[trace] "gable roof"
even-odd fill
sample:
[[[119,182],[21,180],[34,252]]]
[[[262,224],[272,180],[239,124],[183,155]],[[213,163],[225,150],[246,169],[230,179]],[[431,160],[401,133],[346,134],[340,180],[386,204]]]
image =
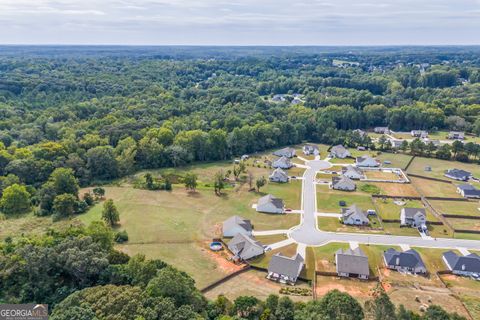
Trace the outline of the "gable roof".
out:
[[[280,253],[276,253],[278,254],[273,255],[270,261],[268,268],[268,272],[271,272],[287,276],[290,278],[294,279],[298,277],[303,267],[304,260],[301,255],[297,254],[292,257],[288,257],[284,256]]]
[[[363,176],[363,173],[361,169],[352,165],[347,165],[347,166],[342,168],[342,172],[344,175],[347,174],[357,174],[361,176]]]
[[[332,179],[332,186],[335,187],[339,185],[341,185],[348,188],[349,189],[355,189],[356,185],[355,184],[351,179],[344,175],[341,175],[337,176],[333,176]]]
[[[464,191],[467,190],[474,190],[476,189],[473,185],[469,184],[460,184],[462,185],[458,185],[457,188]]]
[[[247,231],[250,232],[252,231],[252,226],[251,221],[243,218],[239,216],[236,215],[229,218],[223,222],[223,230],[228,230],[237,227],[237,226],[242,228]]]
[[[313,151],[315,150],[319,150],[318,146],[316,145],[309,144],[305,144],[303,147],[304,150],[309,150]]]
[[[447,170],[445,174],[452,177],[459,179],[465,179],[471,176],[472,175],[470,172],[460,169],[459,169],[453,168],[455,169],[451,169]]]
[[[262,206],[266,204],[271,204],[275,206],[275,207],[279,209],[283,209],[284,208],[284,204],[282,199],[274,197],[273,195],[269,194],[263,197],[262,197],[258,200],[257,207],[260,206]]]
[[[342,208],[341,211],[344,221],[345,220],[353,216],[354,218],[355,216],[357,217],[364,221],[369,221],[368,217],[364,211],[355,204],[354,204],[349,207],[345,208]]]
[[[463,193],[465,197],[476,197],[480,196],[480,190],[476,189],[469,189],[467,190],[463,190]]]
[[[288,147],[278,150],[274,151],[273,154],[280,157],[286,156],[287,157],[292,157],[296,153],[295,149]]]
[[[480,273],[480,257],[476,254],[470,254],[466,256],[461,256],[451,251],[443,253],[443,256],[452,270],[456,271],[469,272],[473,272]]]
[[[290,159],[284,156],[281,157],[275,161],[274,161],[272,165],[275,167],[289,167],[293,166],[293,165],[290,160]]]
[[[342,145],[335,145],[337,146],[333,146],[330,150],[330,153],[337,155],[344,155],[350,152]]]
[[[345,250],[341,249],[337,250],[336,254],[337,272],[343,272],[352,274],[369,275],[369,269],[368,258],[365,254],[359,247],[352,250],[350,248]]]
[[[364,155],[356,158],[356,162],[357,164],[361,164],[367,162],[372,162],[377,163],[377,160],[367,155]]]
[[[228,248],[235,254],[241,258],[244,258],[241,253],[247,251],[253,247],[259,250],[263,251],[263,245],[252,237],[241,233],[238,233],[230,240],[228,244]]]
[[[426,210],[423,208],[402,208],[401,211],[406,216],[404,217],[409,218],[413,219],[417,214],[423,215],[425,218],[426,214]]]
[[[392,248],[391,248],[384,252],[384,258],[388,265],[399,266],[405,268],[417,268],[421,267],[425,268],[425,265],[417,251],[412,249],[402,252],[400,252]],[[398,262],[397,260],[398,257]]]
[[[288,176],[286,172],[280,168],[275,168],[277,169],[273,170],[270,176],[271,177],[279,177],[283,178],[288,179]]]

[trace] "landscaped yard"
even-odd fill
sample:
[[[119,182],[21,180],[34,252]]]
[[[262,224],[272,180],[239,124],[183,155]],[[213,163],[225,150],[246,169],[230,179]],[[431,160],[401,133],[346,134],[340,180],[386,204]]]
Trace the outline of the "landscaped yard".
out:
[[[458,169],[462,169],[471,172],[475,176],[480,177],[480,167],[478,164],[470,163],[463,163],[455,161],[439,160],[441,159],[416,157],[406,172],[429,177],[437,178],[454,181],[444,176],[444,172],[449,169],[457,168]],[[426,166],[430,166],[432,171],[425,171]]]
[[[439,197],[458,198],[462,198],[460,194],[456,192],[456,187],[454,184],[426,179],[414,177],[409,177],[412,183],[419,191],[423,196],[428,197]]]
[[[275,234],[277,235],[260,236],[256,236],[255,239],[265,245],[268,245],[282,241],[288,238],[287,237],[285,234]]]
[[[329,189],[327,185],[317,185],[317,208],[318,212],[325,212],[340,213],[340,208],[339,201],[345,201],[347,206],[355,204],[364,210],[373,209],[373,204],[371,198],[371,196],[365,193],[357,191],[355,192],[348,192]]]

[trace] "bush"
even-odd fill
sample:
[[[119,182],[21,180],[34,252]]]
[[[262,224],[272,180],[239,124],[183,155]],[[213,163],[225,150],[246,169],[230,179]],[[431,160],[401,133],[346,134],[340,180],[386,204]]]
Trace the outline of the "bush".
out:
[[[116,233],[114,237],[115,242],[119,243],[123,243],[128,241],[128,233],[124,230]]]
[[[363,184],[360,188],[361,191],[372,194],[380,194],[381,192],[380,188],[374,185],[366,184],[364,186]]]

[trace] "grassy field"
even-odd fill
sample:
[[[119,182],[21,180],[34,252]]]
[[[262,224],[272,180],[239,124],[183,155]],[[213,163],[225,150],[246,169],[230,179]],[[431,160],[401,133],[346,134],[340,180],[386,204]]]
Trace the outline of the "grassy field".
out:
[[[410,177],[411,182],[419,191],[423,196],[430,197],[439,197],[458,198],[462,198],[460,194],[456,192],[456,187],[454,184],[442,182],[419,178],[414,177]]]
[[[452,225],[454,229],[463,230],[471,230],[480,231],[480,220],[469,219],[455,218],[446,218],[447,221]]]
[[[470,313],[473,319],[480,319],[480,297],[478,293],[480,290],[480,281],[475,281],[468,278],[451,275],[442,275],[443,280],[454,294],[456,294],[463,303]]]
[[[373,170],[366,170],[364,171],[366,178],[366,179],[383,180],[399,181],[400,180],[398,175],[394,173],[390,172],[379,171]]]
[[[412,184],[404,183],[397,183],[377,182],[368,182],[368,184],[377,186],[380,190],[382,195],[396,196],[401,197],[418,197],[420,196]],[[358,186],[359,186],[364,183],[359,183]]]
[[[437,178],[454,181],[444,176],[444,172],[449,169],[457,168],[458,169],[462,169],[471,172],[475,176],[480,176],[480,167],[478,164],[468,163],[463,163],[454,161],[440,160],[441,159],[428,158],[416,157],[406,172],[424,176]],[[430,166],[432,170],[428,172],[424,170],[426,166]]]
[[[375,198],[374,201],[378,210],[377,214],[379,214],[382,219],[395,219],[400,220],[400,213],[402,208],[425,208],[420,200],[404,200],[405,204],[401,206],[394,203],[394,199],[388,199],[390,198],[383,199]],[[439,221],[427,208],[427,221]]]
[[[316,264],[316,268],[318,271],[331,272],[336,272],[335,259],[335,252],[340,249],[349,249],[349,243],[330,243],[324,246],[316,247],[312,247],[315,255]]]
[[[359,246],[362,251],[367,255],[370,269],[370,274],[376,276],[379,274],[377,269],[384,266],[383,256],[383,252],[390,248],[393,248],[400,251],[399,247],[392,246],[370,245],[360,244]]]
[[[345,225],[340,222],[338,218],[324,217],[319,217],[317,221],[318,225],[318,228],[324,231],[340,232],[363,233],[370,233],[381,234],[385,232],[382,230],[371,229],[374,228],[380,228],[380,223],[376,217],[370,216],[369,218],[370,222],[370,226],[363,226],[361,227]]]
[[[396,153],[398,154],[388,153],[380,153],[376,158],[377,158],[377,160],[381,162],[383,167],[396,168],[398,168],[405,169],[412,156],[404,154]],[[389,161],[392,163],[390,164],[384,164],[384,161]]]
[[[373,205],[371,198],[371,196],[365,193],[357,191],[355,192],[348,192],[333,190],[324,185],[317,185],[317,207],[319,212],[332,212],[339,213],[340,211],[339,201],[345,201],[348,207],[353,204],[357,204],[361,208],[365,210],[372,209]]]
[[[480,216],[480,211],[478,208],[480,207],[477,201],[451,201],[429,200],[429,203],[438,211],[444,214],[459,215],[476,216]]]
[[[278,235],[259,236],[254,237],[260,242],[265,245],[268,245],[282,241],[288,238],[287,237],[285,234],[276,234]]]

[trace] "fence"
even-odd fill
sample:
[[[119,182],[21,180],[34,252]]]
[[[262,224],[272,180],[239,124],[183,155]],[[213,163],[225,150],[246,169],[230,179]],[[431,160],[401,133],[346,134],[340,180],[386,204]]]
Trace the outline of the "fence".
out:
[[[416,157],[417,156],[413,156],[409,161],[405,167],[404,170],[407,171],[407,170],[413,161]]]
[[[385,195],[379,194],[375,194],[371,196],[374,198],[381,198],[398,199],[415,200],[419,200],[423,199],[421,197],[407,196],[397,196]]]
[[[440,197],[425,197],[426,199],[431,200],[449,201],[467,202],[469,201],[469,199],[463,198],[458,198]]]
[[[443,214],[443,217],[448,218],[454,218],[467,219],[476,220],[480,220],[480,216],[473,216],[465,215],[447,214]]]
[[[425,176],[409,173],[409,176],[416,177],[416,178],[420,178],[428,180],[436,181],[446,183],[452,184],[452,182],[448,180],[436,178]]]
[[[251,268],[251,267],[247,265],[242,269],[234,272],[214,282],[200,290],[200,292],[205,293],[211,290],[221,284],[226,282],[227,281],[240,274],[245,272]]]

